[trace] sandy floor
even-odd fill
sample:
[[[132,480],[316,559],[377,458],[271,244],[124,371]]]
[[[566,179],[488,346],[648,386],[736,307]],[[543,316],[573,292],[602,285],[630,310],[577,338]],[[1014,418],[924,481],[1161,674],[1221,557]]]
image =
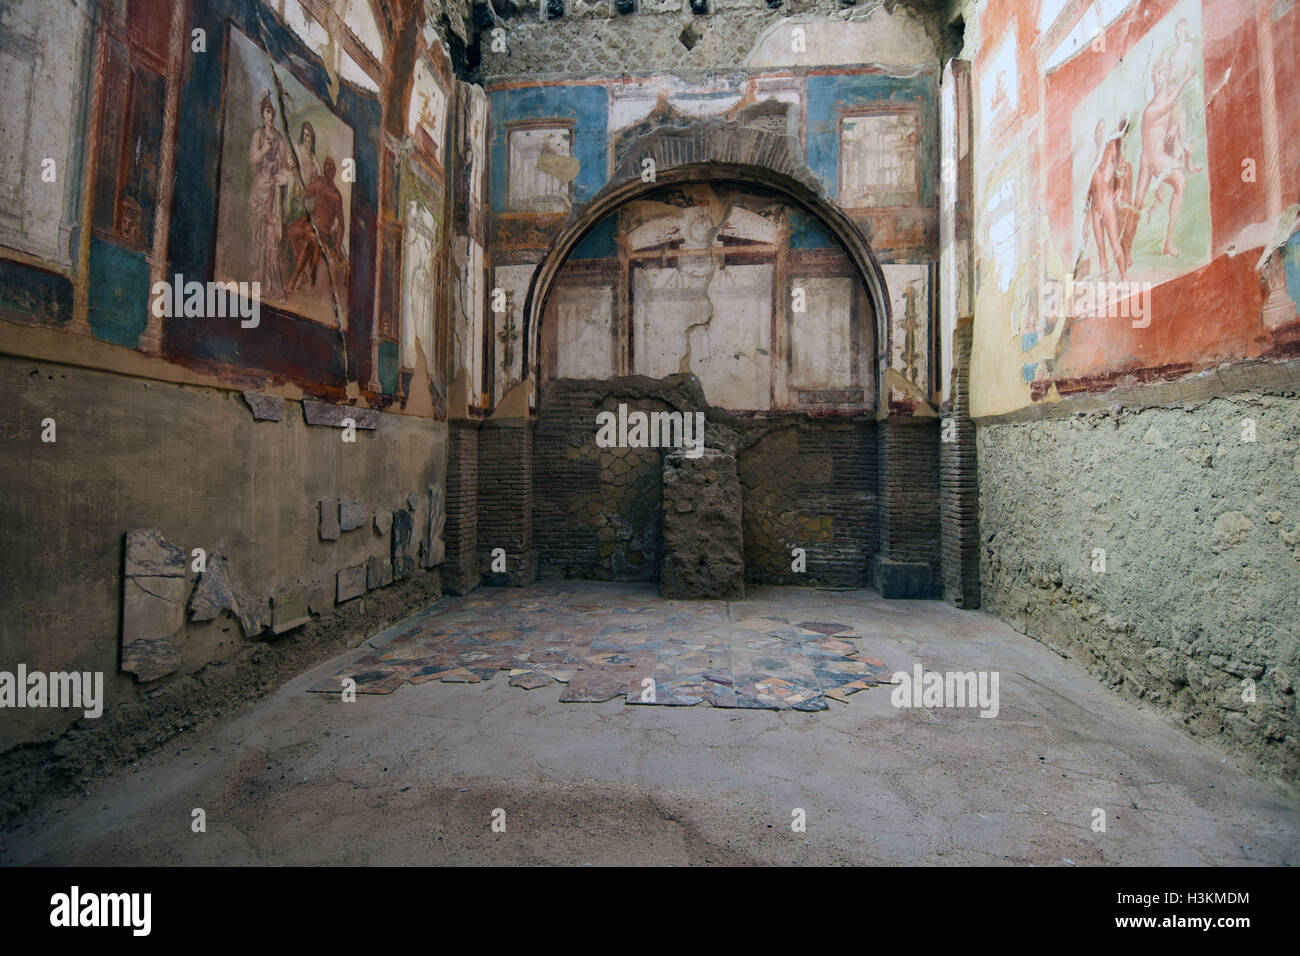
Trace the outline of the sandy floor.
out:
[[[258,703],[97,784],[89,796],[60,799],[0,838],[0,862],[82,864],[416,864],[461,863],[662,864],[829,863],[1102,865],[1300,863],[1300,804],[1150,713],[1108,691],[1080,668],[985,614],[958,611],[937,602],[883,602],[872,593],[770,588],[723,609],[731,623],[767,616],[852,624],[861,653],[897,670],[996,671],[999,676],[999,716],[983,720],[974,709],[896,709],[888,686],[865,689],[819,713],[714,707],[628,706],[620,696],[603,703],[562,703],[560,683],[531,690],[509,686],[505,671],[482,683],[408,683],[386,696],[362,694],[351,704],[332,694],[306,693],[358,655],[354,651],[300,676]],[[562,587],[596,603],[653,595],[644,587],[565,582]],[[516,603],[529,592],[484,589],[467,600]],[[203,809],[207,832],[193,833],[194,810]],[[1093,830],[1097,808],[1105,812],[1105,833]],[[449,615],[464,609],[462,599],[446,602]]]

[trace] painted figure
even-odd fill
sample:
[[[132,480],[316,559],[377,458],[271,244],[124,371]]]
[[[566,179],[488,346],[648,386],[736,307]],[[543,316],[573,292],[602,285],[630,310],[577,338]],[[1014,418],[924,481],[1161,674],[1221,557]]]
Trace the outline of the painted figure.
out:
[[[283,137],[275,128],[275,110],[268,90],[263,90],[260,102],[261,125],[253,134],[249,150],[249,161],[253,171],[253,180],[249,194],[249,218],[251,230],[251,280],[259,282],[263,298],[285,298],[281,264],[281,244],[283,229],[281,189],[290,184],[292,176],[289,148]]]
[[[1122,120],[1116,130],[1107,138],[1103,119],[1095,127],[1095,140],[1098,152],[1089,181],[1084,214],[1085,234],[1082,242],[1087,243],[1087,230],[1090,225],[1097,248],[1100,273],[1108,271],[1107,247],[1108,243],[1121,279],[1125,278],[1131,264],[1131,246],[1136,230],[1136,215],[1132,205],[1132,165],[1123,157],[1122,142],[1128,128],[1127,120]]]
[[[1177,108],[1182,91],[1193,75],[1190,69],[1179,79],[1174,79],[1171,54],[1163,54],[1155,60],[1152,73],[1155,91],[1141,114],[1141,152],[1135,202],[1136,209],[1144,208],[1148,192],[1153,186],[1158,199],[1161,185],[1166,184],[1170,187],[1168,222],[1163,250],[1163,255],[1176,257],[1182,254],[1172,241],[1181,209],[1185,185],[1184,160],[1171,154],[1170,146],[1182,141],[1181,115]]]
[[[326,256],[329,269],[333,271],[336,284],[345,288],[346,255],[343,249],[344,223],[342,195],[333,182],[336,170],[333,158],[326,156],[321,172],[314,176],[307,184],[303,200],[304,214],[289,226],[289,241],[295,268],[289,284],[290,293],[303,286],[314,287],[322,253]]]
[[[1170,55],[1171,74],[1175,79],[1192,78],[1194,66],[1194,46],[1188,35],[1188,22],[1183,18],[1178,21],[1175,30],[1176,43]],[[1175,114],[1176,122],[1171,125],[1171,132],[1176,138],[1170,145],[1169,154],[1182,159],[1184,167],[1191,173],[1200,173],[1204,167],[1192,165],[1192,151],[1187,142],[1187,110],[1177,110]]]
[[[291,175],[286,207],[285,221],[290,224],[301,218],[308,210],[306,203],[306,187],[313,179],[321,174],[321,165],[316,156],[316,131],[310,122],[305,121],[300,125],[299,142],[293,147],[298,166],[298,175]]]

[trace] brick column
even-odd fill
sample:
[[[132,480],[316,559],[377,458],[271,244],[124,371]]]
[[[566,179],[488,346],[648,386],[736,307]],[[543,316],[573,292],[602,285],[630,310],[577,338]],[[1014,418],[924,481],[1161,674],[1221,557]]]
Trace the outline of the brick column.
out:
[[[939,345],[943,363],[939,473],[941,560],[941,591],[943,599],[957,607],[972,608],[979,606],[978,489],[974,424],[969,418],[970,362],[973,328],[972,250],[973,160],[971,145],[971,78],[969,62],[952,60],[945,66],[941,87],[941,164],[943,171],[940,210],[941,277],[940,282],[941,315]]]
[[[886,598],[930,599],[937,596],[939,545],[938,419],[892,417],[879,423],[878,452],[880,511],[880,548],[875,567],[875,588]]]
[[[939,467],[942,598],[959,608],[977,608],[980,601],[979,570],[978,479],[974,421],[969,418],[969,362],[973,324],[970,319],[959,320],[954,339],[954,366],[952,378],[951,405],[941,424],[941,439],[939,447]]]
[[[479,422],[467,420],[455,420],[450,423],[447,476],[445,485],[447,518],[445,529],[446,557],[441,569],[444,588],[452,594],[466,594],[479,584],[480,574],[477,557]]]
[[[487,419],[478,434],[478,493],[477,552],[483,585],[523,585],[535,580],[536,563],[532,538],[533,505],[532,486],[532,453],[533,421],[529,419]],[[493,551],[499,547],[506,552],[505,572],[493,572]]]

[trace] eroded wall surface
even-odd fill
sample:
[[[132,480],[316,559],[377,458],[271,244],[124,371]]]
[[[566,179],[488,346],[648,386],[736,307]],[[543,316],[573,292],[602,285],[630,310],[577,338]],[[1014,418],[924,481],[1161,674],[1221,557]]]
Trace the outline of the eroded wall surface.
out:
[[[358,429],[355,444],[344,443],[339,427],[305,424],[301,402],[284,401],[279,421],[257,421],[242,394],[216,389],[173,385],[50,363],[0,357],[0,388],[14,411],[5,440],[40,445],[41,420],[53,414],[58,438],[40,454],[0,456],[5,537],[0,559],[0,658],[10,672],[19,661],[38,671],[81,670],[105,673],[106,711],[213,663],[249,655],[259,640],[275,640],[275,599],[303,601],[303,612],[325,615],[349,600],[349,574],[360,572],[360,594],[393,580],[392,514],[407,511],[413,530],[429,527],[431,486],[441,486],[446,473],[447,424],[413,416],[378,414],[375,429]],[[119,670],[119,635],[123,628],[123,535],[129,529],[153,529],[184,552],[186,571],[181,627],[170,638],[180,660],[171,674],[145,683]],[[208,569],[223,561],[226,581],[253,626],[247,634],[236,614],[224,609],[208,620],[196,620],[190,601],[203,576],[194,570],[196,548],[204,549]],[[0,746],[53,737],[82,715],[65,709],[6,710]],[[418,532],[405,550],[424,597],[437,595],[437,575],[429,572]],[[340,500],[357,513],[355,528],[340,528]],[[366,574],[374,561],[380,576]]]
[[[1300,404],[1293,392],[1289,397],[1258,395],[1216,399],[1196,407],[1097,411],[1067,418],[980,428],[983,606],[1028,633],[1068,650],[1105,682],[1173,712],[1187,727],[1290,777],[1300,770],[1300,752],[1294,684],[1300,659]],[[1255,441],[1243,441],[1244,421],[1254,422]],[[1242,698],[1245,680],[1253,690],[1251,703]]]
[[[715,0],[697,14],[688,0],[644,0],[634,5],[607,4],[597,0],[568,0],[561,16],[541,21],[536,3],[512,1],[495,5],[506,19],[502,24],[502,42],[494,48],[488,34],[483,41],[483,69],[487,75],[560,74],[614,74],[639,70],[650,64],[660,69],[685,70],[732,69],[747,62],[759,67],[840,65],[857,61],[906,66],[930,57],[944,40],[934,18],[905,4],[847,7],[838,0],[805,0],[793,11],[789,4],[774,8],[764,0]],[[794,30],[802,26],[804,33],[798,41]]]

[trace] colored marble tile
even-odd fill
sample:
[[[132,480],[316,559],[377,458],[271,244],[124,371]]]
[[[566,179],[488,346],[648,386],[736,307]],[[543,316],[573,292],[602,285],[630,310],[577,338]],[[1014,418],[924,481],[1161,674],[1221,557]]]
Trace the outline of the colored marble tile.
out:
[[[344,690],[343,680],[349,678],[355,682],[357,694],[389,694],[405,683],[415,668],[409,663],[384,661],[372,654],[359,658],[340,670],[333,676],[309,688],[308,692],[319,693],[340,693]]]
[[[531,670],[511,670],[509,680],[510,686],[521,687],[528,690],[539,688],[551,683],[552,679],[544,673]]]
[[[851,631],[853,628],[848,625],[838,623],[834,623],[810,622],[800,622],[798,626],[807,630],[811,630],[826,635],[832,635],[844,632]]]
[[[623,696],[628,704],[690,706],[706,703],[716,707],[815,711],[827,709],[827,699],[844,703],[854,693],[890,681],[891,673],[879,659],[861,656],[854,625],[844,622],[805,621],[795,624],[780,615],[751,615],[731,622],[726,602],[664,601],[651,591],[624,593],[609,602],[592,597],[594,587],[513,589],[436,602],[367,640],[370,652],[311,689],[316,692],[339,693],[345,676],[356,680],[358,693],[390,693],[404,682],[481,682],[505,670],[508,684],[529,690],[564,683],[561,701],[592,702]]]

